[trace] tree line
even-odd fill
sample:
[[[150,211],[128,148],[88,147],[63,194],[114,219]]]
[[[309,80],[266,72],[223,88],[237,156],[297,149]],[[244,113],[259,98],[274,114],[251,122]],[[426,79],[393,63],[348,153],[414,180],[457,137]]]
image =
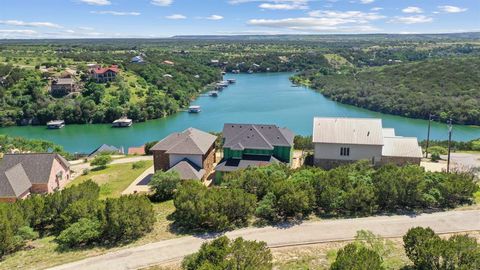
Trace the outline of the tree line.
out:
[[[329,270],[375,270],[396,269],[400,266],[402,270],[450,270],[457,269],[461,270],[480,269],[480,246],[475,238],[465,235],[455,235],[448,238],[440,238],[431,228],[415,227],[410,229],[403,237],[403,248],[406,255],[413,265],[406,265],[395,258],[393,243],[368,231],[358,231],[354,241],[346,245],[336,252],[334,260],[330,266]],[[254,270],[266,270],[273,269],[273,255],[265,242],[249,241],[239,238],[231,240],[224,235],[210,242],[204,243],[197,252],[184,258],[182,264],[182,269],[187,270],[214,269],[222,270],[231,269]]]
[[[299,77],[310,82],[311,86],[332,100],[380,112],[414,118],[428,119],[430,114],[436,114],[438,121],[444,122],[450,118],[458,124],[480,125],[480,72],[477,67],[480,63],[480,57],[473,56],[469,57],[458,57],[438,59],[373,68],[368,68],[333,74],[324,74],[319,71],[312,70],[303,72]]]
[[[104,200],[99,200],[100,187],[92,181],[85,182],[47,195],[34,195],[24,200],[20,200],[12,204],[0,204],[0,257],[21,249],[28,240],[46,236],[53,235],[58,243],[61,249],[66,249],[80,247],[91,244],[114,245],[118,243],[132,241],[152,230],[155,219],[152,205],[146,197],[132,195]]]
[[[220,186],[209,188],[196,181],[183,181],[174,173],[157,173],[151,183],[153,200],[158,201],[173,199],[176,210],[172,216],[176,226],[188,230],[207,230],[220,231],[248,225],[253,220],[258,223],[274,223],[291,220],[299,220],[307,218],[312,214],[323,216],[368,216],[373,214],[451,208],[463,204],[472,203],[474,194],[479,188],[474,176],[464,173],[451,174],[436,172],[427,172],[421,167],[414,165],[399,167],[392,165],[374,168],[367,162],[359,162],[327,171],[317,168],[305,168],[293,170],[285,166],[277,165],[246,169],[226,174]]]

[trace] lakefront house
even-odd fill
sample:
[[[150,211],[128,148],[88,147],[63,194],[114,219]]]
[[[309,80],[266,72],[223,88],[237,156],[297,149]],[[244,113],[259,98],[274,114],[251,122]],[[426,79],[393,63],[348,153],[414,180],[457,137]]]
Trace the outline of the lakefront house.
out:
[[[226,123],[223,129],[223,158],[215,169],[216,173],[215,177],[217,184],[221,179],[223,174],[241,169],[244,169],[253,166],[264,166],[277,163],[284,163],[291,164],[293,154],[294,138],[295,136],[293,132],[286,128],[281,128],[275,125],[251,124],[236,124]]]
[[[58,154],[54,153],[30,153],[26,154],[6,154],[0,162],[0,202],[14,202],[19,199],[23,199],[27,197],[31,194],[41,194],[50,193],[63,188],[67,184],[71,177],[70,164],[65,158]]]
[[[215,152],[216,154],[215,143],[217,137],[206,132],[193,128],[189,128],[181,132],[171,134],[153,146],[150,150],[153,154],[154,160],[154,171],[176,171],[182,179],[203,180],[207,178],[213,170],[215,161]]]
[[[422,158],[422,150],[418,143],[417,138],[396,136],[394,129],[388,128],[383,128],[382,119],[356,118],[339,118],[315,117],[313,123],[314,165],[327,169],[361,160],[368,160],[374,165],[380,165],[390,163],[398,165],[415,164],[419,165]]]

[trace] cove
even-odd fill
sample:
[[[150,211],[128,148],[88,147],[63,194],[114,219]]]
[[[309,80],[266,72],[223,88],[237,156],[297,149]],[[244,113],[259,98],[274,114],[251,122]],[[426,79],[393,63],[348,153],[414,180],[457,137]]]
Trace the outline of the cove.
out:
[[[189,127],[193,127],[207,131],[221,131],[224,123],[230,122],[239,123],[252,123],[275,124],[282,127],[288,127],[297,134],[304,135],[311,135],[313,117],[317,116],[336,117],[367,117],[382,118],[384,127],[395,128],[397,135],[418,137],[420,141],[426,138],[428,121],[389,115],[370,111],[352,106],[342,104],[329,100],[319,93],[305,87],[293,87],[289,79],[292,73],[267,73],[263,74],[227,74],[225,79],[234,78],[238,82],[230,86],[221,92],[218,97],[201,96],[191,104],[202,106],[202,112],[198,114],[190,114],[184,111],[162,119],[153,120],[142,123],[135,123],[131,128],[119,129],[111,128],[111,124],[81,125],[68,125],[60,130],[48,130],[43,126],[11,127],[0,129],[0,134],[52,141],[63,146],[66,150],[71,152],[88,153],[104,143],[126,148],[133,146],[138,146],[150,141],[158,140],[173,132],[181,131]],[[453,140],[464,141],[480,138],[480,127],[462,126],[454,126]],[[448,129],[446,124],[432,123],[431,139],[444,140],[448,139]]]

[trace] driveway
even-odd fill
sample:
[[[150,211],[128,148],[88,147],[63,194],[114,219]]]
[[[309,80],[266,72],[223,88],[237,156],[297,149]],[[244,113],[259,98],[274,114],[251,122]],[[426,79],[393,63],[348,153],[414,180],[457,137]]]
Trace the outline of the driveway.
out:
[[[358,230],[369,230],[384,237],[402,237],[409,228],[417,226],[430,227],[438,233],[453,233],[480,230],[480,209],[471,211],[456,211],[417,215],[418,216],[382,216],[365,218],[330,220],[314,222],[306,222],[299,225],[274,227],[254,228],[242,229],[226,233],[228,237],[233,238],[242,237],[249,240],[265,241],[271,248],[347,240],[352,240]],[[196,252],[204,241],[214,238],[219,235],[202,235],[200,236],[192,236],[153,243],[142,246],[126,249],[52,268],[58,270],[88,269],[93,270],[110,270],[137,269],[181,260],[184,256]]]

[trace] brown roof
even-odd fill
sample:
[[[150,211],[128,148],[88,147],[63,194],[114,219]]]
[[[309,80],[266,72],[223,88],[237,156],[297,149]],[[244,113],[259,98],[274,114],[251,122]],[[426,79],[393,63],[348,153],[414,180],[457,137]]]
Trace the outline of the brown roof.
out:
[[[228,123],[224,125],[223,132],[223,136],[225,140],[224,147],[234,149],[232,150],[255,149],[273,150],[275,146],[284,146],[289,147],[293,146],[294,136],[293,132],[286,128],[280,128],[274,125],[248,124],[234,124]]]
[[[53,165],[53,161],[56,159],[67,168],[71,167],[70,166],[69,162],[60,155],[55,153],[29,153],[27,154],[6,154],[0,162],[0,167],[5,169],[5,170],[13,167],[19,164],[21,164],[28,178],[32,184],[43,184],[48,183],[51,171]]]
[[[32,185],[24,169],[23,168],[22,164],[18,164],[14,166],[9,168],[5,163],[0,166],[0,197],[9,198],[13,197],[17,198],[26,192],[30,189]]]
[[[187,159],[184,159],[168,170],[169,172],[171,171],[175,171],[180,175],[181,179],[186,180],[201,180],[205,174],[207,172],[203,169],[202,169]]]
[[[211,147],[215,142],[217,138],[216,136],[210,134],[194,128],[189,128],[182,132],[178,133],[173,133],[168,136],[153,146],[150,150],[164,151],[168,154],[188,154],[201,155],[206,154]]]
[[[314,118],[313,129],[313,143],[347,144],[372,145],[383,145],[382,119],[354,118]]]

